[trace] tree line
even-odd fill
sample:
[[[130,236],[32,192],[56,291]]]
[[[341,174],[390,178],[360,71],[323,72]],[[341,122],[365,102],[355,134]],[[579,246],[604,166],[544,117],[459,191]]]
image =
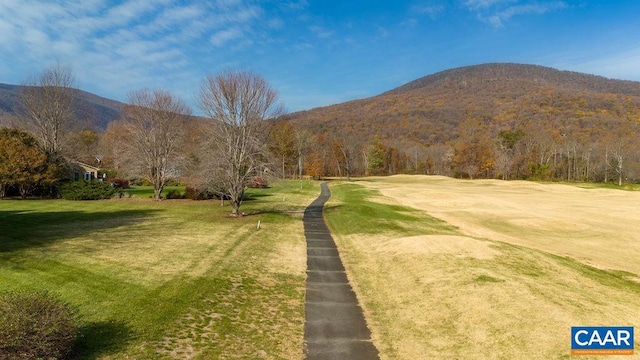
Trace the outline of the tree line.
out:
[[[623,183],[640,181],[640,125],[636,122],[609,122],[596,127],[580,127],[563,120],[521,122],[516,126],[499,125],[490,119],[470,116],[456,127],[457,138],[441,143],[426,143],[412,139],[383,137],[379,135],[367,137],[347,129],[315,134],[295,129],[289,122],[279,122],[273,127],[285,135],[279,135],[279,139],[292,139],[287,142],[277,141],[272,145],[282,157],[282,168],[291,176],[304,173],[316,177],[342,177],[378,175],[411,174],[440,175],[472,179],[481,178],[590,182],[614,182],[619,185]]]
[[[527,109],[515,109],[509,101],[500,102],[500,111],[470,103],[466,95],[458,108],[451,109],[444,107],[444,96],[395,95],[365,102],[365,106],[376,110],[376,121],[353,121],[359,116],[357,107],[350,108],[351,116],[319,108],[306,122],[286,116],[275,90],[260,76],[250,72],[225,72],[208,76],[202,81],[197,101],[201,116],[195,116],[184,100],[162,89],[142,89],[129,92],[127,104],[118,119],[109,123],[105,131],[98,133],[81,127],[73,102],[75,80],[71,69],[57,64],[30,80],[21,90],[21,115],[13,128],[0,131],[0,196],[10,188],[25,196],[35,191],[52,195],[56,184],[69,177],[69,159],[100,167],[108,179],[140,179],[154,186],[154,197],[159,200],[164,187],[173,182],[180,182],[200,191],[208,191],[231,201],[233,214],[238,215],[246,186],[257,179],[272,177],[313,178],[404,174],[424,174],[479,178],[614,182],[619,184],[640,179],[637,113],[633,101],[601,100],[606,106],[593,106],[593,101],[567,100],[572,96],[519,90],[527,100]],[[426,114],[442,116],[444,126],[430,128],[413,117]],[[571,104],[572,111],[560,110],[551,103]],[[466,90],[470,85],[460,86],[452,91]],[[479,95],[481,104],[491,102]]]
[[[182,99],[162,89],[132,91],[119,119],[109,124],[105,132],[100,134],[79,127],[74,111],[74,78],[70,68],[57,65],[43,71],[20,91],[21,106],[19,120],[12,129],[1,129],[0,134],[0,195],[4,196],[7,189],[18,188],[23,197],[34,191],[52,192],[56,185],[70,179],[70,165],[76,160],[102,168],[105,178],[140,178],[154,186],[154,198],[160,201],[162,189],[173,181],[180,181],[197,188],[206,189],[230,200],[232,207],[232,215],[238,215],[247,184],[255,177],[270,175],[270,155],[267,144],[270,122],[265,120],[283,115],[283,107],[278,101],[277,93],[260,75],[242,71],[228,71],[208,76],[203,80],[198,98],[198,104],[205,117],[194,117],[191,110]]]

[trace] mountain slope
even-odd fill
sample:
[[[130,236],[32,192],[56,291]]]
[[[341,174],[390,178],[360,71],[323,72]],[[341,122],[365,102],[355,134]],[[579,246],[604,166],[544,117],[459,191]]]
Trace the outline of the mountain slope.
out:
[[[505,63],[492,63],[458,68],[444,71],[418,79],[383,94],[400,94],[422,89],[427,89],[436,87],[451,86],[457,82],[459,86],[468,86],[470,82],[477,84],[495,82],[507,83],[511,81],[524,80],[540,85],[551,86],[576,91],[589,91],[593,92],[640,96],[640,82],[608,79],[604,77],[569,71],[561,71],[542,66]]]
[[[75,100],[76,114],[87,128],[98,131],[104,130],[110,122],[119,118],[121,112],[124,107],[123,103],[105,98],[80,90],[75,90]],[[18,116],[20,107],[19,96],[20,86],[5,84],[0,84],[0,119],[4,113],[5,116]]]
[[[425,145],[449,142],[458,138],[460,124],[469,121],[482,123],[488,131],[495,133],[504,129],[525,127],[534,122],[546,122],[550,126],[563,126],[574,128],[604,127],[617,122],[640,120],[640,82],[607,79],[602,77],[532,65],[510,64],[485,64],[448,70],[424,77],[377,96],[291,114],[288,119],[298,126],[314,133],[340,134],[349,133],[355,134],[359,140],[378,137],[384,140],[402,143],[408,141]]]

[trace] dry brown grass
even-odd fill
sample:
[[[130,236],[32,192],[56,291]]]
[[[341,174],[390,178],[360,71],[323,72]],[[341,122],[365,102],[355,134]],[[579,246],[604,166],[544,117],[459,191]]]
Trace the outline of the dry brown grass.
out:
[[[640,262],[636,261],[640,256],[640,228],[638,224],[640,201],[640,192],[617,191],[608,189],[587,189],[561,184],[544,184],[522,181],[503,181],[495,180],[469,181],[440,177],[415,177],[399,176],[387,181],[362,182],[404,205],[423,210],[460,228],[463,233],[474,237],[485,238],[520,245],[574,258],[598,268],[624,270],[640,275]]]
[[[463,181],[440,177],[393,177],[358,182],[370,188],[377,189],[388,198],[381,202],[403,204],[419,209],[459,227],[460,235],[432,235],[403,237],[388,233],[373,235],[334,235],[347,269],[365,310],[374,341],[384,359],[549,359],[570,358],[570,327],[580,325],[637,325],[640,309],[640,285],[629,279],[640,274],[640,266],[637,262],[640,245],[636,215],[640,194],[610,190],[587,190],[565,185],[491,181]]]

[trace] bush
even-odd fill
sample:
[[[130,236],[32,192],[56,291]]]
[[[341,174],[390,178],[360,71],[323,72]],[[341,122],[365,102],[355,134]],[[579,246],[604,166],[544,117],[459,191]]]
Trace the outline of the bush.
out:
[[[250,184],[250,187],[255,188],[268,188],[268,183],[266,179],[261,177],[256,177],[254,178],[253,178]]]
[[[188,199],[197,200],[207,200],[216,198],[215,194],[205,189],[206,190],[201,190],[196,188],[190,187],[186,187],[184,197]]]
[[[76,322],[75,311],[55,297],[47,292],[14,292],[0,294],[0,359],[62,359],[69,355],[78,333],[78,328]]]
[[[122,189],[126,189],[130,188],[129,181],[125,179],[115,178],[113,179],[109,179],[105,182],[112,184],[115,188]]]
[[[179,190],[175,189],[170,189],[166,194],[166,199],[183,199],[184,197]]]
[[[115,194],[116,190],[112,185],[106,182],[98,181],[87,181],[82,180],[68,183],[66,183],[60,186],[59,191],[61,197],[67,200],[92,200],[109,199]]]

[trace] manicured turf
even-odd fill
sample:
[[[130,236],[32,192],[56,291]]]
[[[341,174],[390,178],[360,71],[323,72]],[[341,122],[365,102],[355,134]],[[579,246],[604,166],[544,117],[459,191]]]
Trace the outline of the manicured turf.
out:
[[[305,249],[301,220],[303,208],[318,195],[317,183],[291,181],[273,184],[271,188],[250,191],[251,198],[240,209],[248,215],[240,218],[229,218],[230,206],[222,207],[219,201],[170,200],[155,202],[143,196],[102,201],[78,202],[59,200],[0,200],[0,290],[23,289],[46,289],[78,308],[81,324],[81,337],[75,349],[75,357],[80,359],[165,358],[301,358],[304,314]],[[145,194],[146,189],[138,189],[138,194]]]
[[[558,206],[566,206],[568,213],[599,204],[602,214],[616,214],[624,201],[606,203],[602,199],[620,195],[619,191],[598,189],[591,193],[566,185],[543,185],[526,182],[462,181],[440,177],[406,177],[363,179],[350,184],[332,184],[333,197],[328,204],[326,217],[351,282],[364,310],[374,343],[385,359],[555,359],[570,358],[570,326],[637,326],[640,309],[640,284],[634,261],[624,260],[615,244],[624,244],[626,252],[635,252],[636,237],[619,237],[607,229],[637,229],[633,216],[618,214],[614,223],[589,222],[586,218],[559,224],[555,211]],[[536,222],[510,221],[532,215],[518,212],[521,194],[533,197],[542,203],[535,215],[541,219]],[[577,246],[590,246],[589,257],[575,256],[575,247],[543,243],[549,236],[559,236],[558,242],[571,240]],[[455,228],[443,221],[429,217],[424,207],[464,225],[464,219],[481,218],[471,226]],[[619,260],[615,267],[599,268],[592,265],[599,260],[607,261],[612,254]],[[481,201],[472,196],[453,196],[456,192],[476,194],[486,197]],[[625,209],[637,202],[635,197],[624,202]],[[402,202],[417,205],[413,208],[398,205]],[[588,231],[603,236],[586,236]],[[547,236],[539,237],[543,230]],[[636,348],[640,345],[636,336]]]

